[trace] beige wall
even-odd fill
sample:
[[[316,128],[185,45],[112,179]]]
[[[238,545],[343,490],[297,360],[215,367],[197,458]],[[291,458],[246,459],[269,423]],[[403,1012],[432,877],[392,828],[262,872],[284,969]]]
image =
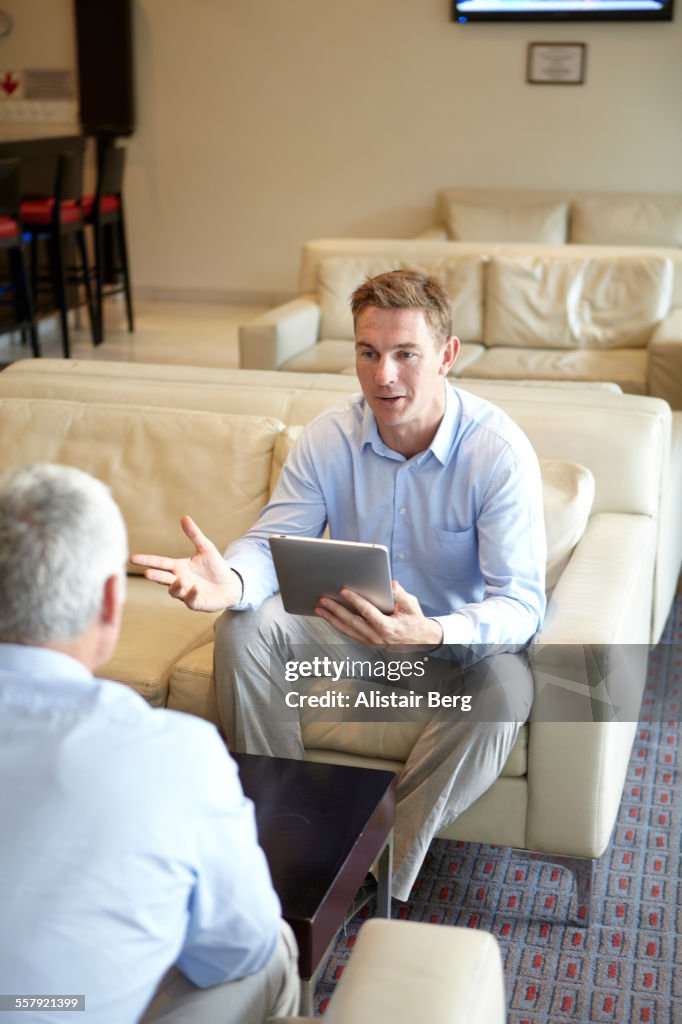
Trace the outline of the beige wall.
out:
[[[467,184],[682,191],[682,9],[672,24],[457,25],[450,22],[447,0],[134,0],[138,129],[130,142],[127,196],[134,278],[139,291],[269,297],[295,290],[299,249],[303,239],[331,235],[410,235],[430,225],[436,189],[445,185]],[[580,87],[527,85],[524,80],[528,41],[581,41],[588,44],[587,82]],[[70,10],[69,0],[1,0],[6,9],[27,4]]]
[[[0,8],[9,14],[13,22],[10,34],[0,39],[0,73],[7,71],[20,72],[26,69],[76,69],[76,45],[73,25],[71,0],[0,0]],[[78,117],[73,117],[61,122],[21,121],[16,122],[0,119],[0,139],[10,139],[50,135],[79,133]]]

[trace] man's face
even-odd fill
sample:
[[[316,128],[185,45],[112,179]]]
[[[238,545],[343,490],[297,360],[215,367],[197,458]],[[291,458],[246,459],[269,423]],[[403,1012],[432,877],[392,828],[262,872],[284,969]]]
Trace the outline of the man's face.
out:
[[[445,398],[443,379],[453,364],[459,349],[459,341],[452,336],[440,347],[422,309],[381,309],[369,305],[356,318],[356,370],[365,398],[375,417],[383,440],[390,447],[408,457],[426,448],[436,432],[444,411]]]

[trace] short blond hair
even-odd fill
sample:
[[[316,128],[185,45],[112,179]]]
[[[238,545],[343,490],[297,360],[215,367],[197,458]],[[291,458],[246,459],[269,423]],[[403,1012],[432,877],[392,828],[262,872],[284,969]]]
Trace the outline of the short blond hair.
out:
[[[436,278],[412,269],[397,269],[372,277],[368,277],[351,295],[351,308],[355,326],[359,315],[369,306],[381,309],[413,309],[422,310],[437,343],[441,348],[452,334],[452,313],[450,300],[444,288]]]

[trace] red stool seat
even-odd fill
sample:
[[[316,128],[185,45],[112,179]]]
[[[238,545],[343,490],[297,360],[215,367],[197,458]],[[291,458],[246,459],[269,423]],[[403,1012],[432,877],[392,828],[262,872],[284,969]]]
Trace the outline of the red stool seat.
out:
[[[118,211],[121,207],[121,202],[117,195],[107,194],[100,197],[100,214],[111,213]],[[82,202],[82,206],[83,214],[88,217],[93,215],[95,203],[95,195],[88,195],[83,197]]]
[[[17,222],[13,218],[6,216],[0,216],[0,238],[4,239],[17,237],[19,230]]]
[[[52,214],[55,203],[55,199],[53,197],[22,201],[20,208],[22,220],[26,225],[47,226],[51,224]],[[77,202],[73,200],[62,200],[61,205],[61,213],[60,222],[66,224],[73,224],[82,220],[81,210]]]

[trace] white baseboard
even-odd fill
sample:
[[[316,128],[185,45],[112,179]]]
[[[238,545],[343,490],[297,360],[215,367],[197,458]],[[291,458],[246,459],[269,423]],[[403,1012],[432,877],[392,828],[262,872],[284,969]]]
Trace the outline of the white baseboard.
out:
[[[196,288],[176,288],[153,286],[145,286],[135,285],[134,290],[134,297],[143,301],[153,301],[244,305],[265,306],[270,307],[284,303],[295,297],[295,293],[234,289]]]

